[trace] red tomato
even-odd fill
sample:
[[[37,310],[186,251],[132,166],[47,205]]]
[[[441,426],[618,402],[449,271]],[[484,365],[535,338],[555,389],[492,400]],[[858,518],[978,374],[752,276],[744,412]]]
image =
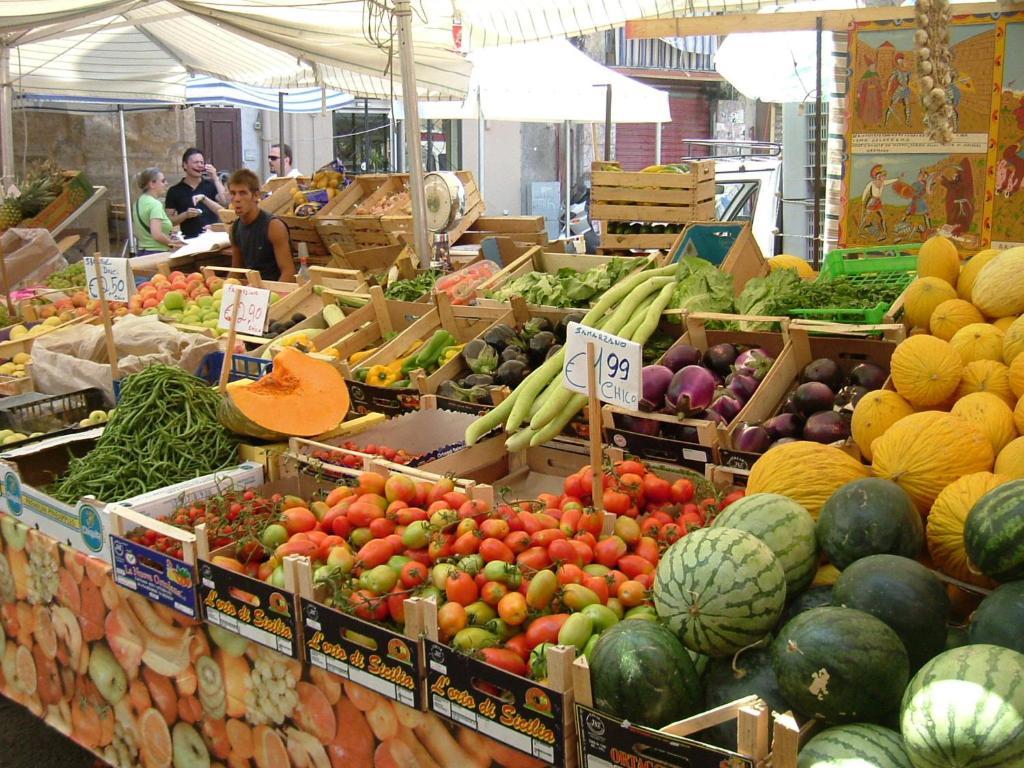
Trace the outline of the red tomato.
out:
[[[398,554],[405,548],[400,535],[396,533],[392,533],[383,539],[390,546],[393,555]]]
[[[603,529],[603,514],[591,509],[583,511],[576,528],[577,532],[585,532],[595,537],[600,535]]]
[[[543,503],[547,509],[556,509],[560,508],[561,496],[549,493],[540,493],[537,498]]]
[[[719,505],[719,509],[724,509],[736,501],[745,496],[745,491],[741,489],[736,490],[731,492],[723,498]]]
[[[497,610],[499,617],[511,626],[519,626],[525,622],[528,616],[529,610],[524,596],[518,592],[509,592],[501,598],[497,606]]]
[[[671,499],[674,503],[681,504],[685,504],[691,501],[694,496],[694,485],[689,479],[681,478],[675,481],[671,487]]]
[[[531,544],[530,540],[530,536],[526,531],[520,530],[514,530],[506,536],[504,542],[511,550],[514,554],[518,554],[529,548]]]
[[[531,650],[527,644],[525,634],[518,634],[505,641],[505,647],[518,655],[524,662],[528,661]]]
[[[548,555],[553,562],[560,563],[570,563],[577,564],[577,554],[570,541],[564,538],[560,538],[552,541],[548,544],[547,549]]]
[[[643,603],[646,599],[646,590],[641,582],[634,580],[628,580],[619,585],[616,596],[623,606],[627,608],[634,607]]]
[[[407,588],[411,588],[420,585],[426,581],[428,572],[427,566],[414,560],[411,560],[402,567],[400,578],[402,585]]]
[[[583,565],[588,565],[592,563],[594,559],[594,553],[592,547],[582,540],[573,538],[570,542],[576,553],[577,562]]]
[[[595,576],[585,576],[582,581],[582,585],[595,593],[598,597],[601,604],[606,604],[610,596],[610,591],[608,582],[605,577]]]
[[[506,648],[501,648],[491,647],[480,650],[483,660],[487,663],[491,665],[520,676],[526,676],[529,671],[527,663],[516,651]]]
[[[367,527],[372,520],[383,516],[383,511],[377,505],[360,501],[356,501],[348,508],[347,517],[354,527]]]
[[[451,555],[451,548],[453,540],[452,534],[442,534],[430,540],[428,547],[428,554],[432,562],[442,559]]]
[[[508,589],[506,585],[499,582],[490,581],[485,583],[481,589],[481,598],[484,602],[493,607],[497,606],[500,600],[508,593]]]
[[[365,620],[372,621],[383,621],[388,617],[389,611],[387,601],[368,590],[357,590],[351,594],[349,599],[355,615]]]
[[[531,543],[537,546],[547,547],[553,542],[557,540],[565,540],[568,538],[565,532],[558,528],[546,528],[531,534]]]
[[[568,612],[537,617],[531,623],[525,632],[526,644],[531,650],[541,643],[557,643],[558,634],[562,626],[569,617]]]
[[[563,489],[566,497],[578,499],[584,495],[581,476],[579,473],[568,476],[563,483]]]
[[[472,576],[465,572],[457,571],[451,573],[445,583],[445,593],[448,600],[466,606],[476,601],[479,596],[479,590]]]
[[[619,559],[618,567],[628,578],[635,579],[639,574],[648,573],[653,573],[655,567],[650,561],[639,555],[631,554],[626,555]]]
[[[603,577],[608,581],[609,595],[611,597],[617,597],[620,586],[628,580],[624,573],[618,570],[611,570]]]
[[[592,550],[596,546],[597,542],[595,535],[589,532],[579,532],[572,538],[584,543]]]
[[[565,563],[556,570],[556,576],[559,584],[563,586],[570,583],[579,584],[583,581],[584,573],[580,567],[571,563]]]
[[[447,602],[438,609],[438,621],[439,635],[442,642],[446,642],[452,638],[456,633],[467,626],[468,622],[468,615],[463,605],[455,602]]]
[[[353,526],[346,516],[340,515],[332,520],[331,529],[333,533],[346,539],[350,536],[354,528]]]
[[[479,549],[479,553],[483,558],[485,562],[500,561],[508,563],[514,562],[516,553],[498,538],[486,538],[481,543]]]
[[[455,535],[457,539],[466,533],[472,531],[476,531],[478,528],[476,521],[471,518],[463,518],[458,523],[455,530]]]
[[[327,535],[319,542],[317,549],[317,559],[325,561],[331,549],[335,546],[344,545],[345,541],[341,536],[333,535]]]
[[[375,538],[385,538],[395,531],[395,523],[385,517],[381,517],[371,521],[368,527]]]
[[[633,474],[643,477],[647,472],[646,468],[641,462],[634,460],[624,460],[615,463],[615,473],[620,477],[626,474]]]
[[[678,525],[674,523],[670,523],[662,528],[660,534],[660,540],[669,545],[673,544],[684,535],[685,531],[680,529]]]
[[[469,501],[469,498],[463,493],[454,490],[444,494],[442,497],[445,502],[453,509],[458,510]],[[468,509],[470,515],[478,513],[475,506]]]
[[[642,584],[645,588],[649,590],[653,587],[654,577],[654,572],[650,573],[644,573],[637,575],[635,580]]]
[[[603,502],[605,510],[610,513],[618,515],[626,514],[629,509],[632,505],[632,499],[628,494],[620,491],[610,490],[604,492],[603,497]]]
[[[479,548],[481,540],[479,533],[474,530],[463,534],[455,539],[451,547],[451,553],[460,556],[464,556],[476,553]]]
[[[539,571],[551,565],[551,560],[545,547],[534,546],[525,550],[517,556],[516,561],[519,566],[530,571]]]
[[[315,516],[310,510],[303,507],[294,507],[283,511],[282,516],[282,523],[290,535],[301,532],[313,531],[317,527],[318,522]]]
[[[626,493],[635,501],[639,504],[644,499],[643,486],[643,478],[638,474],[630,472],[619,475],[618,488],[619,490]]]
[[[649,503],[662,503],[671,500],[671,484],[666,480],[657,476],[654,472],[650,472],[643,476],[643,483],[644,495]]]
[[[385,517],[391,520],[398,522],[398,514],[400,510],[408,508],[409,506],[405,501],[395,500],[389,504],[385,512]]]
[[[432,561],[427,550],[425,549],[406,549],[400,553],[406,557],[427,567],[431,566]]]
[[[426,520],[428,517],[426,510],[418,507],[406,507],[396,512],[396,522],[401,525],[407,526],[418,520]]]
[[[663,525],[673,522],[672,515],[663,510],[656,510],[651,513],[651,517]]]
[[[576,532],[578,525],[583,513],[582,508],[572,508],[561,512],[559,528],[569,536]]]
[[[657,565],[659,558],[659,551],[657,542],[653,537],[643,536],[634,548],[634,553],[645,559],[653,565]]]
[[[359,549],[356,555],[358,565],[364,569],[372,568],[386,563],[393,553],[390,543],[384,540],[376,539],[372,539]]]
[[[642,536],[657,536],[662,526],[662,522],[652,517],[648,517],[641,524],[640,528]]]
[[[468,500],[457,506],[452,503],[452,507],[458,510],[459,517],[464,519],[469,518],[474,518],[478,519],[490,512],[490,508],[486,501],[478,500]],[[465,496],[462,494],[450,494],[445,497],[447,501],[450,496]]]
[[[396,585],[388,595],[386,601],[386,606],[392,620],[399,624],[405,624],[404,613],[404,603],[407,596],[400,585]]]
[[[510,534],[510,526],[506,520],[498,518],[492,518],[483,521],[480,525],[481,533],[486,537],[499,539],[503,539]]]
[[[619,536],[613,535],[598,542],[594,549],[596,562],[610,568],[614,568],[620,558],[626,554],[628,550],[626,543]]]

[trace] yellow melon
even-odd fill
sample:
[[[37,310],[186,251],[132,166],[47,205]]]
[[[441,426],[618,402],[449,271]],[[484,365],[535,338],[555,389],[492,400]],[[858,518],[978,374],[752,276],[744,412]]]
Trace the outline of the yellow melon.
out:
[[[1012,325],[1018,318],[1017,316],[1010,316],[1001,318],[992,321],[992,324],[1001,330],[1006,333]],[[1004,346],[1006,340],[1004,335]]]
[[[973,361],[984,359],[1002,361],[1003,333],[993,325],[986,323],[973,323],[958,330],[949,341],[960,355],[965,365]]]
[[[973,285],[982,267],[1002,252],[996,249],[987,249],[979,252],[962,265],[956,286],[958,295],[963,299],[971,301]]]
[[[1009,384],[1012,392],[1016,399],[1024,395],[1024,355],[1018,355],[1009,366]]]
[[[982,267],[973,285],[971,302],[984,314],[991,319],[1024,313],[1024,246],[1018,246],[1003,251]]]
[[[870,461],[872,457],[871,444],[896,422],[914,412],[913,407],[896,392],[889,390],[875,390],[863,396],[858,402],[852,415],[851,426],[852,437],[866,460]]]
[[[960,271],[960,258],[954,243],[943,236],[934,236],[923,242],[918,255],[918,277],[936,277],[955,287]]]
[[[914,335],[899,343],[891,359],[891,376],[897,392],[916,409],[936,407],[943,404],[953,396],[961,379],[964,364],[958,352],[947,342],[930,335]]]
[[[1024,396],[1022,396],[1017,403],[1013,413],[1015,427],[1020,434],[1024,434]]]
[[[912,326],[927,328],[932,314],[941,303],[948,300],[957,298],[956,290],[947,282],[937,277],[923,277],[915,280],[909,285],[904,295],[904,301],[905,321]]]
[[[969,302],[958,298],[945,301],[936,307],[929,320],[929,329],[933,335],[946,341],[950,340],[957,331],[966,326],[973,324],[984,323],[984,316]]]
[[[1021,316],[1012,322],[1009,327],[1004,330],[1002,353],[1002,360],[1008,365],[1024,352],[1024,316]]]
[[[967,364],[964,368],[961,381],[956,393],[958,399],[975,392],[991,392],[1005,401],[1012,407],[1016,402],[1016,398],[1011,390],[1009,368],[1000,362],[991,360],[978,360]]]
[[[869,476],[870,469],[839,448],[810,441],[796,441],[772,447],[756,461],[748,478],[747,493],[775,493],[787,496],[803,506],[816,519],[825,501],[841,486],[850,481]]]
[[[1017,436],[1017,431],[1014,425],[1013,413],[1010,407],[1003,399],[992,393],[986,392],[977,392],[967,395],[957,401],[952,408],[951,413],[964,419],[979,428],[992,445],[994,455],[998,454],[1002,448]]]
[[[873,458],[872,467],[876,475],[896,482],[908,493],[921,513],[926,514],[937,496],[945,486],[962,475],[991,470],[994,460],[994,453],[990,441],[978,427],[962,418],[942,411],[924,411],[902,418],[872,444]]]
[[[1015,479],[1024,479],[1024,437],[1018,437],[1006,445],[998,454],[995,461],[994,472]]]
[[[934,502],[926,523],[926,539],[929,553],[938,570],[956,579],[987,588],[995,586],[989,578],[973,572],[970,568],[964,545],[964,527],[970,510],[980,498],[997,486],[1009,481],[1010,477],[984,471],[965,475],[957,479],[943,489]]]
[[[799,257],[787,254],[780,254],[767,260],[769,266],[771,270],[780,269],[794,269],[802,279],[812,279],[817,274],[807,261]]]

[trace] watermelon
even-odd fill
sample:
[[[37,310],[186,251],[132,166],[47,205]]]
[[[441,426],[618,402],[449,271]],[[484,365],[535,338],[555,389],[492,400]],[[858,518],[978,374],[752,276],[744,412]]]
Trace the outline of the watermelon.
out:
[[[884,622],[898,634],[907,651],[912,672],[945,649],[947,621],[950,610],[950,601],[946,589],[940,580],[926,567],[914,560],[894,555],[872,555],[856,561],[842,572],[833,589],[833,603],[860,610],[871,614]]]
[[[657,728],[699,712],[701,703],[701,683],[690,656],[672,631],[654,621],[623,621],[605,631],[594,646],[590,660],[591,682],[595,707],[603,712],[649,727]]]
[[[929,661],[912,679],[903,696],[901,711],[901,730],[907,752],[915,768],[1007,768],[1024,765],[1024,655],[995,645],[977,644],[949,650]]]
[[[824,504],[818,520],[817,533],[819,544],[831,563],[841,570],[856,560],[874,554],[893,554],[916,559],[924,544],[924,532],[921,518],[908,494],[894,482],[879,478],[862,478],[843,485]]]
[[[833,604],[832,596],[833,590],[833,585],[823,585],[809,588],[788,602],[779,621],[779,626],[783,626],[797,615],[810,609]]]
[[[947,629],[945,645],[945,650],[949,650],[967,645],[969,642],[968,627],[956,626],[951,626]]]
[[[785,700],[800,714],[834,723],[842,723],[880,720],[899,706],[900,698],[909,677],[909,663],[906,651],[897,634],[882,621],[867,613],[849,607],[818,607],[800,614],[784,626],[772,645],[773,667]]]
[[[672,545],[661,557],[655,576],[653,595],[657,614],[689,649],[715,657],[727,656],[761,639],[774,627],[783,608],[786,594],[785,574],[782,566],[769,547],[752,534],[732,528],[707,528],[694,531]]]
[[[1024,577],[1024,478],[1005,483],[988,492],[977,501],[969,512],[964,529],[964,539],[965,549],[971,563],[980,572],[1000,582],[1012,581]]]
[[[1024,655],[1024,581],[1016,581],[998,587],[982,601],[972,617],[968,630],[968,642],[972,644],[989,644],[1008,648]]]
[[[818,565],[818,551],[814,519],[806,509],[796,502],[782,495],[770,493],[755,493],[733,502],[714,520],[712,527],[725,527],[743,530],[758,537],[769,547],[783,566],[786,578],[787,595],[793,597],[811,582]]]
[[[783,712],[789,709],[779,689],[772,666],[770,647],[742,651],[733,657],[715,659],[711,664],[705,682],[704,707],[705,711],[750,695],[757,695],[766,702],[773,711]],[[737,742],[737,726],[734,719],[708,729],[696,737],[699,741],[705,741],[727,749],[735,749]]]
[[[878,725],[863,723],[855,723],[832,727],[818,733],[801,748],[798,755],[797,768],[913,768],[904,748],[902,737],[898,732]]]

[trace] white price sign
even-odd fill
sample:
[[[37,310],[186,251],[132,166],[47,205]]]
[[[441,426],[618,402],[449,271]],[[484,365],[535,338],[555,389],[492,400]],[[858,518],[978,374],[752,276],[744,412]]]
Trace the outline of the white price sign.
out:
[[[241,298],[239,304],[236,325],[236,332],[248,335],[259,336],[263,334],[267,321],[270,302],[270,290],[232,284],[224,284],[218,326],[225,329],[229,329],[231,325],[232,314],[236,293],[241,293]]]
[[[568,325],[563,368],[563,386],[568,390],[589,395],[587,345],[592,342],[595,347],[596,395],[601,401],[632,410],[637,410],[642,390],[642,349],[641,345],[623,338],[572,322]]]
[[[100,297],[99,288],[99,280],[103,280],[103,288],[104,298],[108,301],[128,302],[135,291],[135,283],[129,259],[125,258],[101,257],[84,257],[83,261],[87,282],[88,295],[96,300]],[[97,260],[99,264],[99,274],[97,274]]]

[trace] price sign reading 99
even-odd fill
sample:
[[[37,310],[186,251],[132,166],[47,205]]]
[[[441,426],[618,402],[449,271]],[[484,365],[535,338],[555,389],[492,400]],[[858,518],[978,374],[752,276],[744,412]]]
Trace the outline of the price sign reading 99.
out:
[[[100,280],[102,280],[103,293],[106,301],[128,302],[134,292],[135,285],[129,259],[125,258],[101,257],[84,257],[83,262],[86,276],[89,298],[100,299]],[[97,261],[99,269],[97,274]]]
[[[637,409],[641,395],[642,346],[634,342],[575,323],[570,323],[567,332],[565,360],[563,366],[563,386],[571,391],[589,395],[587,344],[593,342],[595,349],[596,395],[601,401],[632,410]]]
[[[239,302],[236,326],[236,332],[248,335],[261,336],[267,323],[270,300],[270,290],[230,284],[225,284],[223,290],[218,327],[228,329],[230,328],[236,293],[240,293],[241,297]]]

